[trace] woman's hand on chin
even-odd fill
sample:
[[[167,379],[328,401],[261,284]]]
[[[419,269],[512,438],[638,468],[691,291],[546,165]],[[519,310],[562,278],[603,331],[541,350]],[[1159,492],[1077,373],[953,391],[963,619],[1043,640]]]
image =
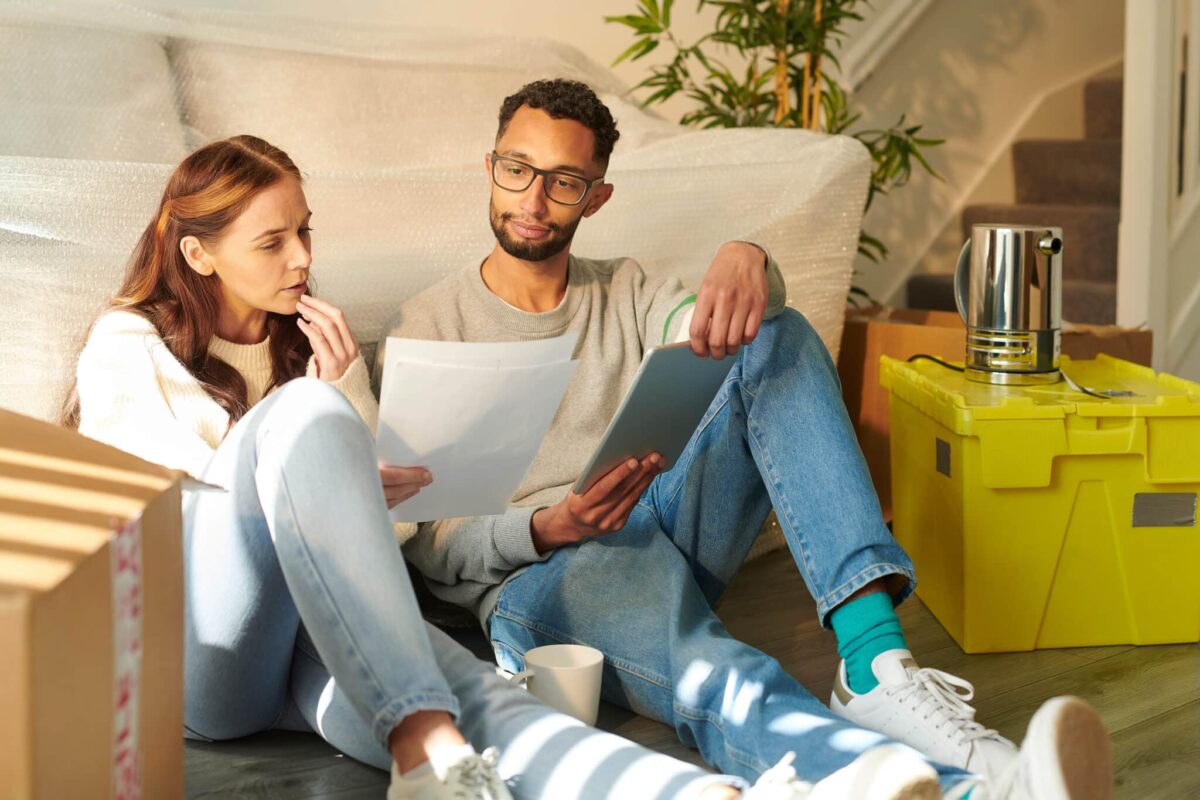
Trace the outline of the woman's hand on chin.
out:
[[[380,463],[379,468],[382,485],[389,509],[416,495],[423,487],[429,485],[432,481],[432,477],[429,471],[423,467],[402,467],[387,465]]]
[[[300,316],[297,323],[312,345],[317,365],[317,378],[331,382],[339,380],[359,354],[358,344],[349,330],[342,311],[329,303],[308,295],[302,295],[297,304],[297,311]]]

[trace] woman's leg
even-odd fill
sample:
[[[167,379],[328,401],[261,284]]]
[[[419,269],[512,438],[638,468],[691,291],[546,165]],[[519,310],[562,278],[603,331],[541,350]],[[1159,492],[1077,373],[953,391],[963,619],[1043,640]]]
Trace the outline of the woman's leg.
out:
[[[192,493],[185,505],[186,636],[185,641],[185,725],[194,734],[215,739],[232,738],[272,727],[285,710],[297,630],[302,619],[316,648],[381,748],[399,722],[417,710],[439,710],[458,715],[458,703],[437,666],[392,530],[377,471],[371,434],[343,396],[325,382],[298,378],[263,400],[229,432],[204,477],[227,491]]]
[[[436,658],[463,710],[457,724],[477,751],[496,745],[501,752],[500,773],[518,800],[559,800],[564,797],[585,800],[666,800],[670,798],[696,798],[704,788],[715,784],[738,785],[736,780],[714,774],[588,726],[541,703],[520,687],[497,676],[495,666],[480,660],[436,627],[427,627]],[[377,742],[302,634],[298,642],[292,672],[292,694],[309,725],[340,751],[381,769],[388,769],[389,755]]]

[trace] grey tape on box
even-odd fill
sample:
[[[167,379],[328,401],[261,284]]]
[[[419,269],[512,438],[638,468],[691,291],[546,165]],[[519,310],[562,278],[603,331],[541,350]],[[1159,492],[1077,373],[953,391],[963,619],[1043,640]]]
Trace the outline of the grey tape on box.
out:
[[[1132,527],[1196,527],[1197,505],[1197,493],[1167,493],[1135,493],[1132,517]]]

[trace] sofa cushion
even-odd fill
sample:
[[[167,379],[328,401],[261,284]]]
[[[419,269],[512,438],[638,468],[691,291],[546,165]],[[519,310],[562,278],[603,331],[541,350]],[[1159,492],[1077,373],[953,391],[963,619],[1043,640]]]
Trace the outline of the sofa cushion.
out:
[[[436,51],[436,62],[414,62],[415,52],[395,53],[393,58],[371,58],[173,38],[168,49],[179,81],[181,105],[194,145],[249,131],[280,146],[307,170],[364,172],[414,167],[477,165],[492,148],[501,101],[529,81],[549,76],[577,78],[592,85],[610,106],[622,130],[618,154],[656,138],[677,134],[681,129],[620,98],[613,76],[572,48],[539,42],[530,56],[530,44],[516,39],[491,39],[483,54],[450,41],[435,49],[424,42],[419,49]]]
[[[5,109],[0,129],[0,155],[37,156],[174,163],[186,154],[183,131],[175,104],[174,83],[161,39],[152,36],[78,27],[0,22],[0,109]]]

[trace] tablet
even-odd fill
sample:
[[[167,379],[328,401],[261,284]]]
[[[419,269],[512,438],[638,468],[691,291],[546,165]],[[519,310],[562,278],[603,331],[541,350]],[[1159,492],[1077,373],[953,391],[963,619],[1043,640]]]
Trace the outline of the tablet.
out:
[[[597,480],[630,457],[641,458],[657,451],[666,461],[665,470],[672,467],[692,436],[736,360],[732,355],[718,361],[708,357],[697,357],[687,341],[653,348],[646,352],[638,372],[593,455],[574,486],[576,494],[582,494]]]

